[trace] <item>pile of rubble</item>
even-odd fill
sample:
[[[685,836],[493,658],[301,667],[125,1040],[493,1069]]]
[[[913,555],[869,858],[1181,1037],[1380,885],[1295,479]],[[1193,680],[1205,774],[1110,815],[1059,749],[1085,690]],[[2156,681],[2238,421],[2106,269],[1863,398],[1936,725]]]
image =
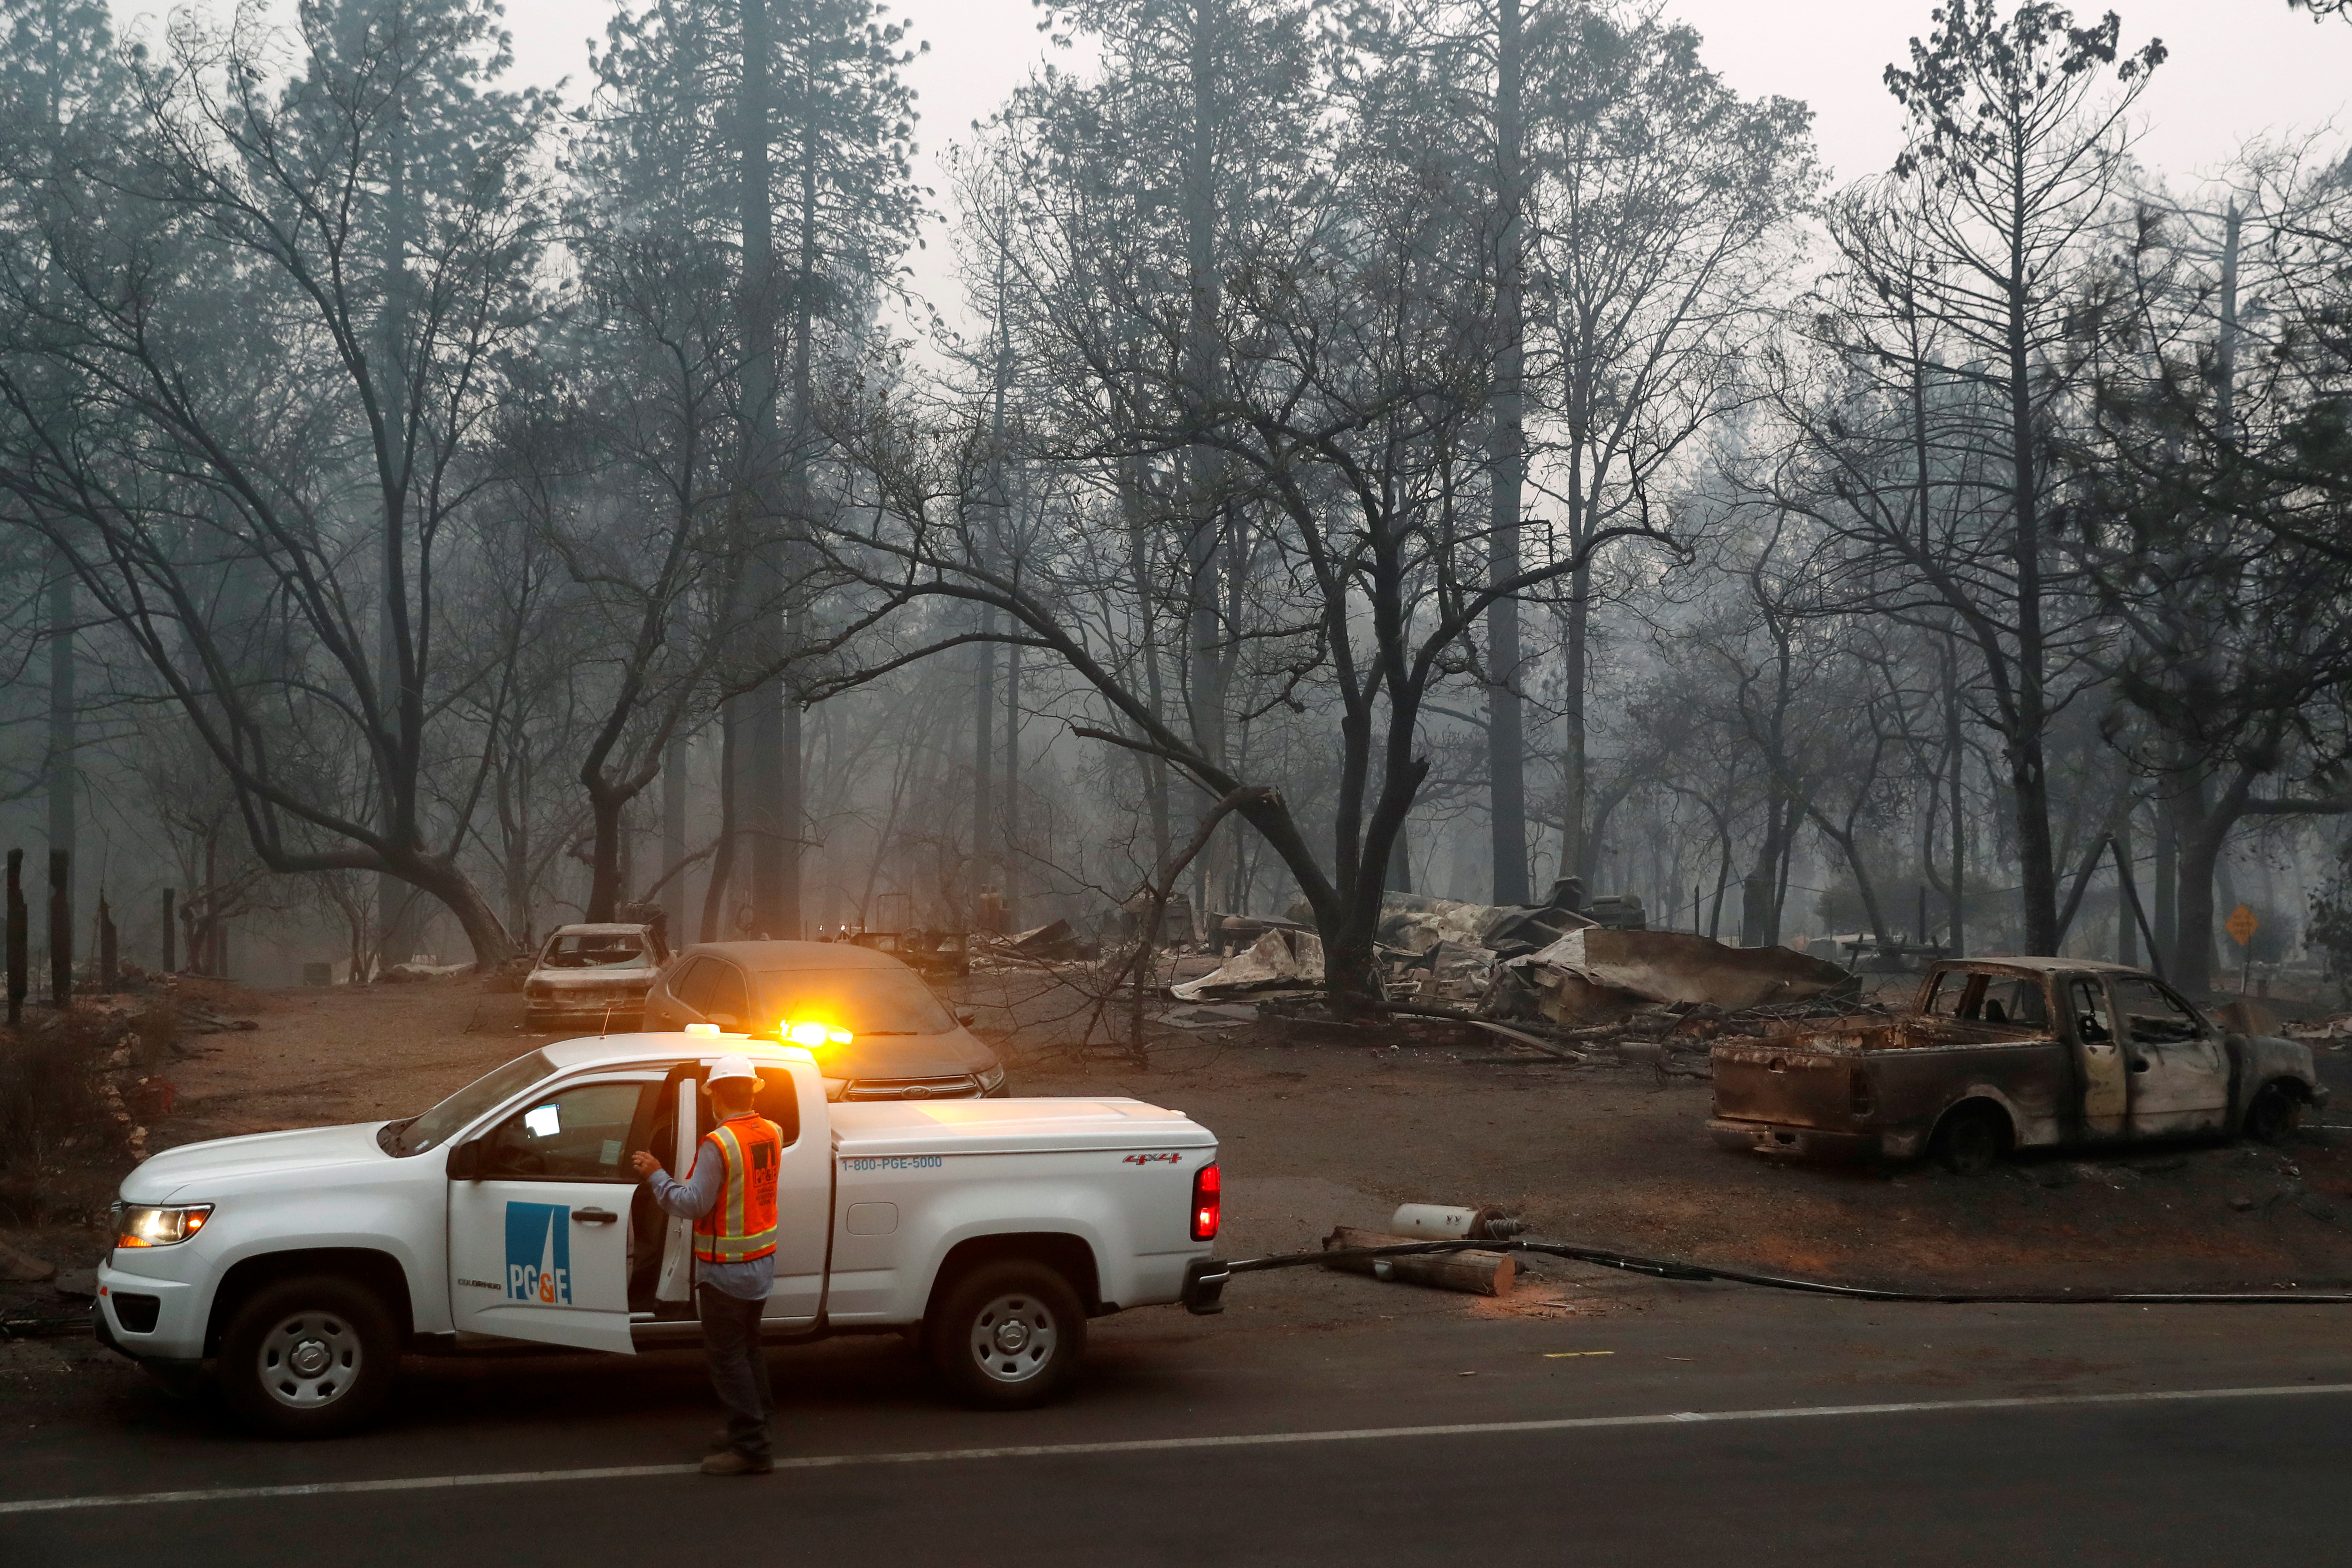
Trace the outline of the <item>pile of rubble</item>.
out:
[[[1329,1011],[1324,995],[1324,952],[1316,933],[1295,922],[1266,922],[1263,935],[1213,972],[1163,988],[1179,1005],[1159,1020],[1188,1030],[1255,1024],[1300,1037],[1462,1046],[1480,1041],[1508,1055],[1474,1055],[1465,1061],[1507,1065],[1647,1067],[1661,1077],[1707,1078],[1706,1050],[1723,1034],[1766,1034],[1798,1020],[1873,1010],[1856,1001],[1853,972],[1785,947],[1739,947],[1684,931],[1648,931],[1633,898],[1582,900],[1574,882],[1563,882],[1541,905],[1504,908],[1390,893],[1381,920],[1381,1000],[1347,1017]]]
[[[1100,957],[1100,945],[1083,938],[1067,919],[1058,919],[1020,933],[1003,936],[979,932],[969,938],[968,970],[1052,969],[1076,964],[1091,964]]]
[[[1459,1003],[1480,1014],[1573,1025],[1610,1022],[1664,1005],[1685,1004],[1736,1009],[1801,1000],[1852,986],[1852,975],[1837,965],[1783,947],[1739,948],[1691,933],[1649,931],[1638,899],[1584,899],[1575,879],[1562,879],[1544,904],[1529,907],[1481,905],[1403,894],[1387,894],[1378,937],[1384,996],[1389,1002]],[[1302,920],[1285,922],[1251,922],[1263,929],[1250,945],[1213,972],[1169,988],[1180,1001],[1201,1002],[1319,992],[1325,977],[1321,941]]]

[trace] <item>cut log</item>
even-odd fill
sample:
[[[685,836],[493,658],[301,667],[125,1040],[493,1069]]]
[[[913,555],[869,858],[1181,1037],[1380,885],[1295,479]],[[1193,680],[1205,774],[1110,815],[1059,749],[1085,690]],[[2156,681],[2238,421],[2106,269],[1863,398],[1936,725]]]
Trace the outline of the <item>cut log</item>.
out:
[[[1384,1259],[1355,1258],[1332,1259],[1324,1264],[1325,1268],[1486,1296],[1499,1296],[1510,1292],[1517,1267],[1511,1254],[1482,1250],[1408,1255]],[[1341,1226],[1323,1239],[1326,1250],[1412,1245],[1416,1239]]]

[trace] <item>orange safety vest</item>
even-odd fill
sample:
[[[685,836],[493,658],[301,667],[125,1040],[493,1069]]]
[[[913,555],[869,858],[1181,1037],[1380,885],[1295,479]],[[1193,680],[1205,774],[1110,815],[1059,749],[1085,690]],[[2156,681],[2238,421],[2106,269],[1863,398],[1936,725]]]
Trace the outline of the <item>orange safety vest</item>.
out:
[[[712,1207],[694,1223],[694,1257],[705,1262],[728,1263],[755,1260],[774,1254],[777,1228],[777,1186],[782,1141],[780,1127],[753,1112],[720,1124],[698,1146],[697,1165],[706,1151],[723,1163],[720,1185]]]

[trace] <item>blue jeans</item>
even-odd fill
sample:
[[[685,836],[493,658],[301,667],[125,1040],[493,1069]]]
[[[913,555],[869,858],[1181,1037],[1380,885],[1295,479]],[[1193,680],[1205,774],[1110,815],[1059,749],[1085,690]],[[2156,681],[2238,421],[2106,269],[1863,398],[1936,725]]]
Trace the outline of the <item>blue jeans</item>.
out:
[[[747,1458],[764,1460],[771,1457],[768,1418],[773,1406],[769,1372],[759,1333],[764,1301],[738,1299],[706,1284],[698,1288],[698,1303],[707,1361],[714,1390],[726,1413],[729,1446]]]

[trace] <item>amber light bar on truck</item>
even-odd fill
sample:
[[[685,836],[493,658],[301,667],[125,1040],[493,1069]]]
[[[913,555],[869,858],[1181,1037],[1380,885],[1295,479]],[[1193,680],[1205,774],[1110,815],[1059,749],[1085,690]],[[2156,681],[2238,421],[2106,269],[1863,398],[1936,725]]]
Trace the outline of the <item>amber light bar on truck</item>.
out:
[[[1193,1240],[1213,1240],[1218,1233],[1221,1217],[1221,1176],[1218,1166],[1210,1163],[1196,1171],[1192,1185],[1191,1234]]]
[[[782,1042],[801,1045],[814,1051],[828,1045],[847,1045],[855,1039],[852,1031],[816,1021],[783,1019],[779,1024],[779,1038]]]

